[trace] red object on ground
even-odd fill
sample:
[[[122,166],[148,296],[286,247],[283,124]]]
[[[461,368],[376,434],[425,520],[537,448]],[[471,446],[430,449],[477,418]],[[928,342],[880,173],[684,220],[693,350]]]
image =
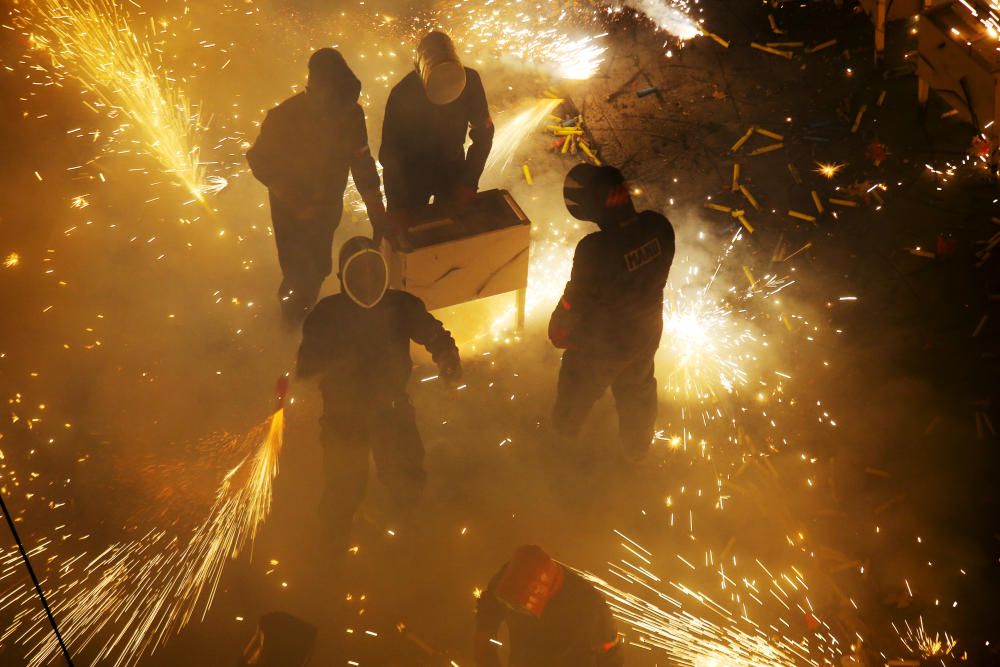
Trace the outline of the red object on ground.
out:
[[[277,409],[281,409],[283,408],[289,385],[288,376],[282,376],[278,378],[275,387],[275,394],[277,401]]]
[[[957,246],[956,240],[952,238],[947,238],[939,234],[936,238],[935,245],[936,255],[940,257],[952,255],[956,252]]]

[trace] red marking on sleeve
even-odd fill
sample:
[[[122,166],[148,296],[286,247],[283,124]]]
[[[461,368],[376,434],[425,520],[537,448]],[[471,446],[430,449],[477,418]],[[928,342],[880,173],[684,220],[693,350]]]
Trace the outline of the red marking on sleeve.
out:
[[[618,637],[616,636],[614,640],[602,644],[601,648],[602,652],[608,652],[615,648],[618,644]]]
[[[560,305],[564,310],[569,311],[571,310],[571,304],[564,298],[560,300]]]
[[[359,157],[369,152],[370,152],[370,147],[366,145],[362,147],[355,150],[355,157]]]

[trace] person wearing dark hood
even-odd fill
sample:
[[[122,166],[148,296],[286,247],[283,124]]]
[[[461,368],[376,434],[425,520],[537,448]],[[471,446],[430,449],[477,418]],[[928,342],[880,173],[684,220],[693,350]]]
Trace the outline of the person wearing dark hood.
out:
[[[607,603],[594,586],[572,570],[556,562],[538,546],[526,545],[517,548],[509,562],[502,566],[479,598],[477,609],[474,652],[477,667],[500,667],[497,634],[501,624],[506,623],[509,637],[509,667],[621,667],[624,659],[615,623]]]
[[[636,212],[622,173],[614,167],[580,164],[571,169],[565,180],[564,196],[569,213],[579,219],[597,223],[599,230],[583,238],[576,247],[570,278],[549,322],[549,338],[556,347],[564,349],[553,416],[555,430],[568,438],[577,436],[594,403],[611,387],[617,407],[620,437],[626,457],[637,461],[646,453],[652,441],[657,413],[657,390],[654,375],[654,357],[660,342],[663,324],[663,294],[675,251],[674,228],[664,215],[651,211]]]
[[[378,173],[369,148],[364,112],[358,102],[362,85],[339,52],[331,48],[322,48],[309,57],[307,90],[290,98],[268,112],[262,124],[259,137],[247,153],[247,159],[255,177],[268,188],[272,222],[283,279],[278,292],[286,322],[298,324],[315,302],[323,282],[332,270],[332,247],[334,234],[342,216],[344,196],[350,172],[364,203],[376,234],[382,231],[386,220]]]
[[[461,361],[453,336],[427,310],[420,299],[406,292],[388,289],[388,268],[374,241],[357,236],[344,243],[339,256],[339,275],[342,291],[320,300],[304,321],[302,342],[298,352],[297,377],[304,378],[318,377],[324,405],[321,427],[325,481],[323,508],[337,546],[346,548],[354,516],[365,495],[370,454],[374,459],[378,478],[387,486],[395,511],[403,512],[417,501],[424,484],[423,447],[406,387],[411,373],[410,340],[424,346],[431,354],[442,378],[451,383],[461,377]]]
[[[432,196],[436,202],[466,202],[474,196],[492,146],[494,131],[482,82],[477,71],[462,66],[450,36],[433,30],[419,43],[415,70],[406,75],[390,92],[385,111],[379,159],[382,165],[389,213],[395,218],[405,218],[414,208],[428,203]],[[465,149],[467,134],[471,141],[469,148]]]

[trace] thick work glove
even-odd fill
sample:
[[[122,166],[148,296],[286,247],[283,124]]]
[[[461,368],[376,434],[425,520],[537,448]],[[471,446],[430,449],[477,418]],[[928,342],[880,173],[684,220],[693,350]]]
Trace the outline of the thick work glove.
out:
[[[437,361],[440,376],[445,380],[451,382],[455,382],[461,379],[462,375],[461,360],[457,349],[453,349],[443,354]]]

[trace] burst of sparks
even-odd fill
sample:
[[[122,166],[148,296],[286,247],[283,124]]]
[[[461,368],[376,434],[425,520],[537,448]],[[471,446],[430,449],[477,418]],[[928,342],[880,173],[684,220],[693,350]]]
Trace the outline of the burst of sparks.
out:
[[[102,107],[108,116],[123,122],[115,134],[137,133],[141,139],[144,151],[158,161],[162,169],[185,188],[195,199],[202,201],[207,187],[210,191],[214,182],[206,182],[204,166],[199,162],[199,129],[197,116],[184,92],[157,63],[153,48],[147,40],[132,30],[129,20],[117,3],[110,0],[36,0],[28,17],[33,46],[49,54],[52,61],[51,73],[54,78],[72,77],[97,98],[96,106]]]
[[[525,137],[531,132],[562,103],[562,99],[554,99],[544,98],[528,103],[522,108],[504,113],[497,120],[497,128],[492,149],[488,158],[485,169],[486,173],[496,170],[503,171],[508,166]]]
[[[833,179],[846,164],[826,163],[821,163],[817,162],[817,167],[816,172],[829,179]]]
[[[755,623],[748,614],[748,606],[761,602],[761,597],[776,596],[788,610],[795,608],[809,614],[800,601],[793,599],[761,564],[761,568],[772,579],[770,583],[726,573],[720,562],[712,575],[720,579],[720,595],[696,590],[682,583],[662,579],[652,572],[654,553],[616,531],[625,541],[620,545],[628,551],[628,556],[609,564],[609,577],[615,584],[590,572],[576,570],[605,596],[614,616],[631,632],[625,633],[632,645],[665,653],[674,663],[691,667],[721,667],[735,665],[790,667],[840,664],[835,662],[840,652],[836,636],[817,633],[797,639],[779,632],[766,633],[767,625]],[[692,563],[678,554],[679,559],[694,570]],[[769,626],[776,631],[775,623]]]
[[[907,620],[905,623],[906,633],[898,633],[902,643],[910,653],[921,656],[923,659],[940,658],[951,655],[958,642],[946,632],[943,636],[937,632],[932,636],[926,631],[923,618],[921,617],[916,625],[911,626]]]
[[[10,252],[4,259],[3,263],[4,267],[9,269],[17,267],[20,263],[20,255],[15,252]]]
[[[134,665],[185,627],[200,608],[202,619],[211,606],[226,563],[252,545],[259,528],[270,513],[273,483],[283,443],[284,409],[280,409],[267,420],[243,435],[226,437],[221,446],[249,452],[223,478],[208,516],[186,538],[172,536],[162,530],[154,530],[133,541],[113,545],[84,564],[80,573],[72,573],[73,562],[85,559],[82,554],[60,568],[61,575],[73,575],[67,584],[56,587],[52,605],[68,645],[75,651],[97,645],[96,662],[106,659],[116,667]],[[59,650],[53,634],[42,632],[46,618],[37,612],[14,625],[25,625],[17,634],[26,643],[32,644],[29,667],[45,665]],[[12,605],[19,597],[5,599],[4,606]]]

